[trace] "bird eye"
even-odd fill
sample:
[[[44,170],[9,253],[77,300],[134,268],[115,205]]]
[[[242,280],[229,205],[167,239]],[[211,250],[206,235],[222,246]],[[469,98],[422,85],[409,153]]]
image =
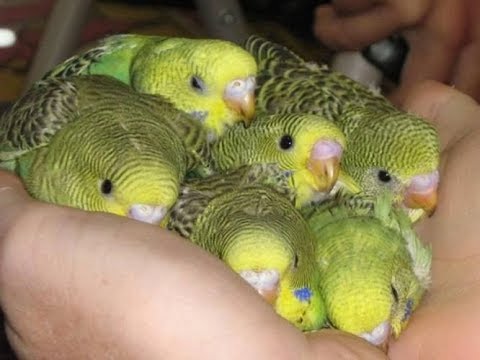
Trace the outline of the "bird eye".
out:
[[[387,183],[391,181],[391,176],[388,172],[384,170],[380,170],[378,173],[378,179],[382,182]]]
[[[295,254],[293,266],[295,269],[299,267],[298,266],[299,259],[297,254]]]
[[[399,296],[397,291],[393,285],[391,285],[391,289],[392,295],[396,303],[398,303],[399,299]]]
[[[205,86],[203,82],[200,78],[196,76],[192,76],[190,83],[191,87],[198,91],[204,92]]]
[[[111,181],[112,180],[106,179],[102,181],[100,188],[101,192],[105,195],[110,195],[113,189],[113,185]]]
[[[293,140],[291,136],[289,135],[285,135],[281,137],[279,144],[281,148],[281,149],[286,150],[290,149],[293,145]]]

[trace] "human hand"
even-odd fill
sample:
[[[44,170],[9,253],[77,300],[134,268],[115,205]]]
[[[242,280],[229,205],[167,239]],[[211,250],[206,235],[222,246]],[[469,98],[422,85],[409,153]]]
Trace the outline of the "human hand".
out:
[[[472,0],[332,0],[330,5],[319,6],[315,13],[314,30],[316,37],[333,49],[361,49],[400,30],[411,47],[402,71],[399,88],[391,94],[391,100],[398,104],[402,102],[415,84],[427,79],[435,80],[453,85],[459,90],[480,101],[480,71],[478,67],[478,60],[480,56],[480,2]]]
[[[360,339],[332,331],[323,331],[305,336],[274,314],[273,310],[248,286],[216,259],[174,235],[152,226],[105,214],[90,214],[31,201],[13,176],[2,174],[0,178],[0,234],[4,235],[0,243],[0,302],[6,314],[8,334],[14,347],[22,358],[74,359],[79,358],[225,358],[302,358],[354,356],[367,359],[382,358],[380,353]],[[434,216],[419,225],[421,237],[433,244],[434,255],[432,288],[398,340],[391,343],[389,355],[392,359],[419,358],[479,358],[480,345],[475,342],[476,326],[480,318],[478,307],[480,300],[477,222],[480,212],[480,196],[475,196],[480,165],[476,160],[476,150],[480,145],[480,108],[474,101],[456,91],[440,85],[431,83],[416,88],[403,105],[409,110],[431,118],[439,130],[444,151],[439,205]]]
[[[335,331],[322,331],[305,335],[275,314],[272,308],[249,286],[220,261],[189,242],[157,227],[108,214],[95,214],[36,202],[26,194],[17,178],[0,171],[0,304],[6,315],[7,334],[14,349],[21,359],[107,359],[316,359],[386,359],[383,354],[360,338]]]
[[[433,265],[432,285],[424,300],[412,317],[408,326],[396,342],[391,345],[389,355],[393,359],[480,359],[480,345],[477,340],[477,329],[480,318],[480,242],[478,238],[480,213],[480,185],[476,176],[480,176],[480,163],[477,158],[480,147],[480,105],[460,92],[434,82],[426,82],[412,91],[403,104],[406,109],[431,119],[439,131],[442,148],[442,160],[439,204],[434,216],[420,223],[418,229],[419,235],[433,246]]]

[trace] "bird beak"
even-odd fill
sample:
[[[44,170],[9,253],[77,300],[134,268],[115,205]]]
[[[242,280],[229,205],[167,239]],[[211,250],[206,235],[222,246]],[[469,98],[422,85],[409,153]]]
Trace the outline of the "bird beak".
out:
[[[275,289],[263,290],[258,290],[258,292],[271,306],[275,305],[278,295],[278,290],[276,287]]]
[[[359,335],[361,337],[366,340],[373,345],[379,347],[384,352],[388,351],[388,346],[390,338],[391,332],[391,327],[389,321],[385,321],[381,323],[370,332],[368,333],[363,333]]]
[[[235,80],[228,84],[225,90],[223,98],[228,107],[237,113],[240,114],[246,127],[249,127],[255,115],[255,80],[252,76],[248,78]]]
[[[433,215],[437,205],[438,199],[438,190],[439,176],[438,171],[435,171],[426,175],[419,175],[413,178],[409,186],[406,191],[404,202],[408,208],[417,209],[423,209],[429,216]]]
[[[409,194],[407,190],[407,195],[405,198],[405,205],[410,208],[415,209],[423,209],[429,216],[433,215],[437,205],[437,199],[438,197],[436,188],[430,191],[425,193],[410,193]]]
[[[276,301],[278,296],[279,282],[280,278],[278,272],[274,270],[255,271],[251,270],[246,270],[239,272],[239,275],[253,287],[269,304],[274,305]]]
[[[337,142],[329,140],[320,140],[315,143],[311,152],[307,167],[316,178],[317,191],[328,192],[333,188],[338,178],[340,170],[340,163],[343,150],[342,146]]]
[[[164,206],[156,206],[141,204],[133,204],[129,209],[128,213],[128,217],[139,221],[151,224],[157,225],[161,223],[167,212],[167,208]]]

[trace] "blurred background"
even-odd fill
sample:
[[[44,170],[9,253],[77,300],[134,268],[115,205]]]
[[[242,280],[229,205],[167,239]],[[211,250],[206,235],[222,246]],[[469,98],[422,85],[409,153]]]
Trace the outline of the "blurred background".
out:
[[[260,34],[290,47],[308,59],[319,61],[327,61],[330,55],[328,50],[320,45],[313,37],[312,30],[313,11],[316,6],[327,1],[309,0],[246,0],[232,1],[212,0],[208,1],[180,0],[36,0],[0,0],[0,28],[13,30],[16,39],[10,46],[0,47],[0,103],[10,102],[16,99],[33,78],[38,78],[38,74],[53,57],[66,58],[79,50],[94,44],[96,40],[112,34],[125,32],[173,36],[200,37],[214,36],[228,38],[233,41],[240,31]],[[47,48],[48,54],[38,55],[39,46],[48,24],[53,37],[63,36],[69,26],[69,22],[76,22],[71,30],[75,33],[60,42],[57,37]],[[222,6],[236,4],[240,10],[240,19],[233,18],[221,14]],[[74,17],[58,17],[58,13],[69,12],[79,15]],[[218,28],[219,20],[215,17],[222,17],[223,23]],[[52,21],[55,12],[58,19]],[[34,64],[33,75],[29,72]],[[72,3],[79,3],[76,8]]]

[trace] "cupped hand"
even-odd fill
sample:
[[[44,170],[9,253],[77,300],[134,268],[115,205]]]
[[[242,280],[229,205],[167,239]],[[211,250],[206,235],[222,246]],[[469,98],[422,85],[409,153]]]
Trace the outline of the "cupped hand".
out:
[[[246,284],[217,259],[177,236],[153,226],[106,214],[94,214],[40,203],[29,198],[16,177],[2,173],[0,179],[0,303],[6,315],[6,326],[10,341],[21,358],[78,359],[92,358],[137,359],[161,358],[184,359],[198,358],[221,359],[270,358],[283,359],[350,358],[367,359],[384,358],[380,352],[361,339],[334,331],[324,331],[303,335],[281,318]],[[437,83],[428,82],[412,91],[403,105],[408,110],[430,118],[439,131],[443,148],[439,207],[434,216],[419,225],[418,230],[423,239],[432,244],[434,256],[432,288],[399,339],[390,345],[389,356],[393,359],[473,359],[480,358],[480,345],[476,340],[476,326],[480,320],[480,244],[477,233],[480,229],[480,186],[476,177],[480,172],[480,108],[476,102],[457,91]]]
[[[406,109],[431,119],[439,131],[442,145],[442,160],[439,204],[436,212],[431,218],[424,221],[418,226],[419,235],[433,246],[433,264],[432,285],[422,304],[414,314],[407,328],[396,342],[391,345],[389,356],[394,359],[480,359],[480,344],[477,340],[477,328],[480,318],[480,220],[480,171],[480,106],[471,98],[449,87],[433,82],[427,82],[413,89],[403,104]]]
[[[0,304],[5,314],[7,335],[20,359],[286,359],[384,359],[384,355],[361,339],[335,331],[324,331],[306,336],[275,314],[272,308],[247,284],[217,259],[180,237],[154,226],[107,214],[95,214],[36,202],[27,195],[17,178],[0,171]]]

